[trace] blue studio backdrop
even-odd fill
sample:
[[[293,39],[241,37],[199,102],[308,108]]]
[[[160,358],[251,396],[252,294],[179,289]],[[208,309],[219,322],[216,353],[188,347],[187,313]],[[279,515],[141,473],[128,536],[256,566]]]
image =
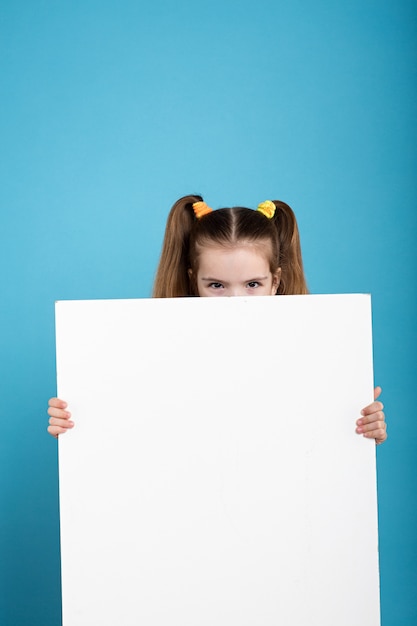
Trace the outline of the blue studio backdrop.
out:
[[[414,626],[417,622],[416,422],[413,409],[414,355],[416,351],[416,76],[416,2],[409,0],[353,0],[347,4],[332,0],[212,0],[208,4],[190,0],[35,0],[3,0],[0,13],[1,117],[0,254],[1,258],[0,529],[0,623],[6,626],[58,626],[61,622],[57,442],[46,434],[48,398],[55,394],[54,300],[62,299],[149,297],[168,211],[175,200],[186,193],[201,193],[212,207],[234,205],[255,206],[264,199],[283,199],[293,207],[298,217],[308,283],[313,293],[371,292],[373,301],[375,380],[382,386],[390,437],[378,451],[381,594],[382,626]],[[124,415],[114,415],[124,429],[130,431]],[[340,380],[340,396],[350,393]]]

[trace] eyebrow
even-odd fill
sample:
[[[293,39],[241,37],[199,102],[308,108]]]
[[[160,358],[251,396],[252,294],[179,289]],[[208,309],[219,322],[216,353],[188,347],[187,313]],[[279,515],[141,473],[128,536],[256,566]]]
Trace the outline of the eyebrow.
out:
[[[216,282],[222,283],[226,281],[223,280],[218,278],[210,277],[201,277],[202,282],[203,281]],[[261,277],[253,277],[245,280],[244,282],[253,282],[265,280],[269,277],[268,276],[265,276]]]

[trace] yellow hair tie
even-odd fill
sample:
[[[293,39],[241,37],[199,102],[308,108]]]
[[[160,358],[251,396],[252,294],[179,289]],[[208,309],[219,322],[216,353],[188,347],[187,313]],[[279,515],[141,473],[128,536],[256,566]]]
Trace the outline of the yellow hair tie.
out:
[[[268,200],[263,202],[258,205],[257,210],[264,214],[268,219],[270,219],[275,216],[274,215],[276,210],[276,206],[275,205],[272,201]]]
[[[197,201],[192,205],[196,218],[199,219],[203,216],[213,211],[213,209],[207,205],[204,201]]]

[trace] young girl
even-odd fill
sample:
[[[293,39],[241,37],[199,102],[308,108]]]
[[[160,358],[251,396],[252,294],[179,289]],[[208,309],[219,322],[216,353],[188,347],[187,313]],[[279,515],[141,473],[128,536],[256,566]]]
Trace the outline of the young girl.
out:
[[[298,228],[294,213],[288,205],[280,201],[267,201],[260,204],[256,211],[244,207],[225,208],[214,211],[206,205],[201,196],[194,195],[181,198],[173,206],[168,217],[161,256],[154,284],[153,297],[208,296],[293,295],[309,293],[304,275]],[[374,402],[361,411],[361,416],[356,423],[356,432],[368,438],[372,438],[379,444],[386,440],[387,434],[382,402],[376,401],[382,390],[378,386],[374,392]],[[56,437],[74,426],[66,402],[53,397],[49,402],[49,433]]]

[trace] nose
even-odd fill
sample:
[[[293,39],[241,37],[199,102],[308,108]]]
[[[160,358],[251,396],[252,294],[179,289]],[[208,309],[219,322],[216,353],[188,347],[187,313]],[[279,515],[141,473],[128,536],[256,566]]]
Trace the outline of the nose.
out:
[[[244,287],[235,286],[237,287],[233,287],[230,291],[230,296],[232,297],[239,296],[243,296],[245,295],[245,291]]]

